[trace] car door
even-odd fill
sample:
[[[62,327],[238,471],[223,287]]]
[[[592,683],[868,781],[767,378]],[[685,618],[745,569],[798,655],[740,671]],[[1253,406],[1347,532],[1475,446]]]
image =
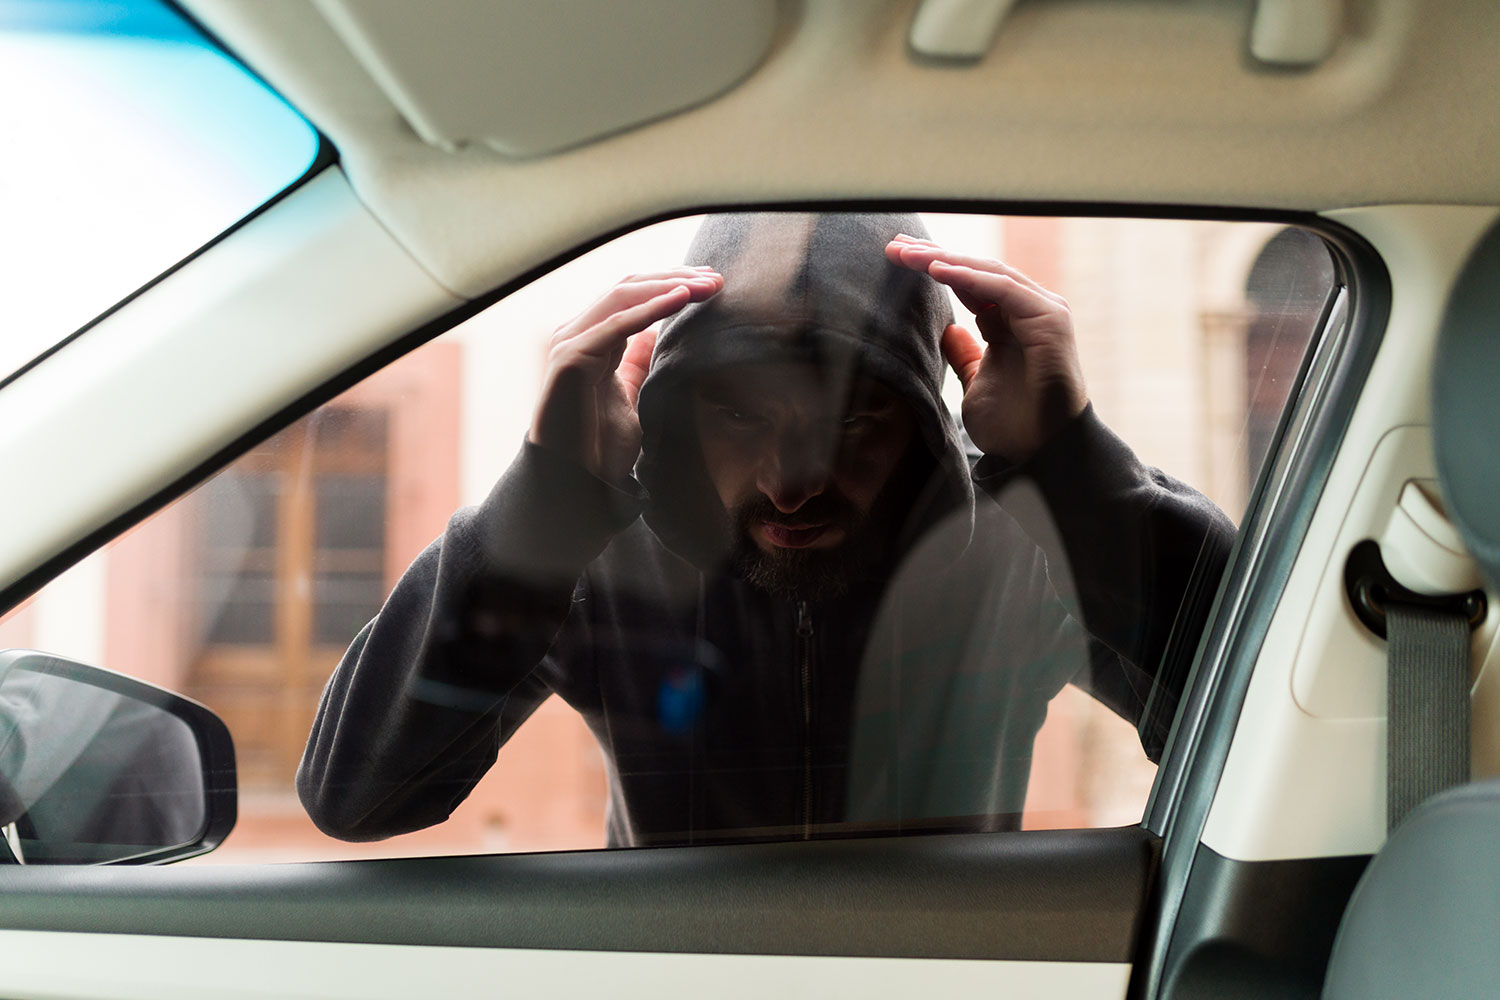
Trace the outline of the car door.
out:
[[[1120,995],[1149,971],[1154,913],[1162,897],[1163,834],[1193,786],[1180,777],[1192,764],[1177,748],[1190,739],[1180,722],[1151,813],[1141,823],[1113,828],[845,839],[623,851],[308,862],[295,865],[7,871],[10,933],[38,960],[7,986],[20,992],[58,981],[53,949],[90,935],[89,951],[129,947],[135,957],[123,965],[100,960],[111,978],[142,976],[149,989],[203,993],[203,969],[249,961],[232,988],[273,994],[293,988],[335,995],[379,995],[434,984],[544,980],[554,992],[591,990],[641,976],[682,991],[737,985],[748,992],[774,982],[795,989],[904,989],[917,983],[1081,996]],[[388,371],[375,373],[246,455],[187,501],[198,514],[163,512],[164,519],[198,525],[184,537],[207,539],[185,594],[235,591],[216,577],[229,528],[219,526],[220,492],[233,486],[252,514],[251,545],[238,549],[250,581],[274,567],[317,564],[326,543],[301,556],[297,510],[318,507],[321,484],[341,483],[337,510],[347,534],[360,506],[346,479],[381,465],[369,442],[399,436],[410,413],[439,410],[441,393],[422,393],[416,372],[440,365],[437,341]],[[277,669],[311,660],[287,644],[287,620],[303,621],[304,642],[320,630],[321,610],[282,603],[262,627],[220,615],[205,631],[204,652],[178,682],[222,711],[237,735],[242,787],[256,791],[261,771],[287,771],[301,744],[282,745],[223,678],[256,676],[252,632],[261,627]],[[1306,330],[1320,347],[1301,370],[1295,408],[1268,437],[1273,452],[1318,440],[1310,421],[1339,402],[1327,387],[1369,357],[1349,346],[1382,304],[1379,284],[1361,286],[1363,311],[1350,321],[1357,266],[1372,267],[1359,240],[1330,227],[1346,248],[1338,287],[1319,292]],[[212,252],[227,255],[278,213],[304,213],[312,225],[357,209],[336,169],[320,174]],[[291,405],[242,440],[241,450],[362,373],[358,367]],[[1277,479],[1306,466],[1286,457],[1267,471],[1256,489],[1284,504],[1307,493]],[[1267,499],[1250,508],[1241,550],[1265,551],[1254,535],[1288,514]],[[1198,679],[1189,689],[1183,719],[1208,711],[1216,695]],[[260,485],[268,471],[288,461],[307,474],[278,490]],[[324,244],[313,238],[316,254],[287,260],[300,282],[310,266],[330,268]],[[1197,636],[1180,639],[1166,669],[1187,673]],[[264,685],[243,684],[236,690],[298,692],[279,674]],[[1249,635],[1233,618],[1220,617],[1216,641]],[[155,549],[191,547],[148,525]],[[1255,576],[1239,561],[1225,587],[1245,587]],[[122,592],[166,589],[172,577],[160,575]],[[292,736],[305,731],[309,701],[303,692]],[[261,558],[256,547],[278,532],[277,556]],[[409,405],[380,410],[401,383]],[[338,255],[330,273],[349,281],[349,257]],[[163,605],[136,605],[142,614],[167,620]],[[343,441],[344,449],[323,459],[320,441]],[[256,301],[286,308],[261,286]],[[1205,585],[1196,597],[1205,607],[1215,592]],[[195,336],[193,318],[183,318],[182,336]],[[93,990],[86,973],[68,982]]]

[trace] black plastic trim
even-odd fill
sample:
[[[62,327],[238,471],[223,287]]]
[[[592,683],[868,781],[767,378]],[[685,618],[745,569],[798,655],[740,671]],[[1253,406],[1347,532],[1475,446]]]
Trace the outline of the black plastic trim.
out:
[[[1331,951],[1345,908],[1371,857],[1361,856],[1250,862],[1232,861],[1201,845],[1194,863],[1194,892],[1181,909],[1178,924],[1193,929],[1192,943],[1169,954],[1162,996],[1171,1000],[1234,1000],[1238,998],[1317,998],[1321,992]]]
[[[1411,591],[1393,577],[1384,562],[1379,543],[1372,539],[1365,539],[1354,546],[1346,560],[1344,569],[1345,597],[1356,616],[1370,632],[1383,640],[1387,639],[1387,606],[1393,604],[1465,616],[1471,631],[1477,628],[1486,618],[1488,602],[1483,588],[1460,594],[1425,594]]]
[[[1168,939],[1174,951],[1190,948],[1201,928],[1178,924],[1180,910],[1191,904],[1189,880],[1261,645],[1383,337],[1390,308],[1390,274],[1374,249],[1357,234],[1326,222],[1313,227],[1333,248],[1337,282],[1347,289],[1350,313],[1342,331],[1332,330],[1310,352],[1294,396],[1299,402],[1284,413],[1272,454],[1258,482],[1207,632],[1204,636],[1144,824],[1164,837],[1158,907],[1148,924],[1145,949],[1132,977],[1130,997],[1158,998],[1166,969]],[[1305,419],[1305,430],[1300,441],[1288,441],[1292,428]],[[1259,545],[1246,550],[1246,540],[1263,534]]]
[[[0,868],[0,927],[11,929],[420,945],[736,954],[815,955],[1123,963],[1135,953],[1142,909],[1155,869],[1157,840],[1138,827],[1082,831],[1047,831],[749,845],[250,866],[183,866],[154,870]]]

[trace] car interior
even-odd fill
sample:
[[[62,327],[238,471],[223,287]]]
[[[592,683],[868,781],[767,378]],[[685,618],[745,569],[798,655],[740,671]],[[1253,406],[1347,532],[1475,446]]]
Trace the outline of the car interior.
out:
[[[1495,837],[1500,760],[1500,512],[1495,500],[1500,256],[1500,5],[1432,0],[650,0],[537,5],[518,0],[180,0],[179,10],[315,126],[322,145],[305,177],[0,386],[0,461],[12,486],[0,494],[0,604],[7,608],[313,409],[567,262],[647,224],[721,209],[841,209],[1276,222],[1315,231],[1334,253],[1337,288],[1295,379],[1203,633],[1170,650],[1185,685],[1142,823],[1110,829],[271,865],[2,867],[0,994],[23,996],[470,994],[478,983],[576,996],[639,982],[659,995],[1009,990],[1020,996],[1218,997],[1484,995],[1499,986]],[[1399,659],[1384,613],[1402,602],[1460,613],[1453,718],[1401,721],[1408,757],[1395,759],[1397,663],[1433,663],[1437,639]],[[1395,793],[1416,801],[1455,782],[1393,831]],[[1436,786],[1423,770],[1442,752],[1456,760]],[[233,810],[208,823],[222,840]]]

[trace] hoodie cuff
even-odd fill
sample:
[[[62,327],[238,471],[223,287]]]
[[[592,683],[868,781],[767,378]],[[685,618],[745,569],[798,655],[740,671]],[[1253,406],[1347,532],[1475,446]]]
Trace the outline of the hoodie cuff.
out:
[[[586,565],[598,556],[612,538],[635,521],[645,505],[646,491],[633,477],[625,484],[615,485],[598,478],[570,457],[528,441],[476,512],[485,564],[504,574],[537,581],[557,576],[573,583]]]
[[[1096,500],[1129,491],[1138,484],[1144,470],[1134,452],[1100,420],[1091,403],[1025,463],[1013,464],[997,456],[984,455],[973,468],[973,479],[980,489],[994,498],[1018,476],[1033,480],[1045,497],[1090,497]]]

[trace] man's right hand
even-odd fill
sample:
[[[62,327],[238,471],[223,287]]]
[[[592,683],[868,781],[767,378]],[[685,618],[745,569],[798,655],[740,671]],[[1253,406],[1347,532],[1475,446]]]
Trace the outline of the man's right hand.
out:
[[[625,278],[581,314],[558,328],[552,336],[540,400],[528,435],[530,442],[575,457],[589,472],[609,482],[620,483],[629,477],[640,451],[642,435],[636,408],[638,395],[649,368],[656,333],[647,328],[681,310],[690,302],[707,300],[723,287],[723,277],[709,267],[683,267]]]

